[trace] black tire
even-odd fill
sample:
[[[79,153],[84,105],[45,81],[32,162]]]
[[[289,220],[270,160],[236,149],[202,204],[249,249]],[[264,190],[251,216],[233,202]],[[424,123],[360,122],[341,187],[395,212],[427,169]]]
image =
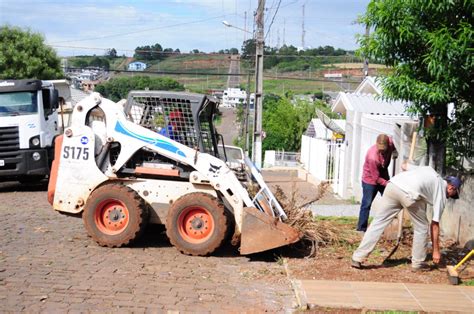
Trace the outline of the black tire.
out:
[[[223,204],[215,197],[206,193],[196,192],[184,195],[171,205],[167,216],[166,225],[166,232],[171,244],[175,246],[178,250],[185,254],[197,256],[204,256],[212,253],[221,246],[226,237],[229,226],[229,221]]]
[[[138,238],[144,231],[149,219],[149,211],[143,199],[133,190],[121,184],[106,184],[96,189],[90,196],[85,206],[83,214],[83,221],[88,234],[101,246],[114,247],[120,247],[129,244]]]

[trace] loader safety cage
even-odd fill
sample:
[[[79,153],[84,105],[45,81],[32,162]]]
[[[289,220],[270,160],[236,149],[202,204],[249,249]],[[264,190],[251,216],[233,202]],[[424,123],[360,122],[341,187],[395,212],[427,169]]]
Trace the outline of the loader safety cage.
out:
[[[204,95],[181,92],[149,91],[131,91],[128,96],[127,102],[124,109],[128,118],[135,123],[141,126],[156,132],[189,147],[197,149],[202,152],[210,154],[219,158],[219,153],[217,145],[218,141],[218,134],[214,127],[213,120],[216,113],[216,100]]]

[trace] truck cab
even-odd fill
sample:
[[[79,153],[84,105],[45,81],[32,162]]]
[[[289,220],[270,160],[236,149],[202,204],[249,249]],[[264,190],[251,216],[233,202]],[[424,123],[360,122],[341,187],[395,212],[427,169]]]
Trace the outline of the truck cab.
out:
[[[54,87],[53,83],[46,81],[28,79],[26,80],[6,80],[0,81],[0,182],[5,181],[17,180],[23,182],[28,182],[41,180],[49,174],[51,162],[53,158],[54,138],[59,134],[58,117],[58,92]]]

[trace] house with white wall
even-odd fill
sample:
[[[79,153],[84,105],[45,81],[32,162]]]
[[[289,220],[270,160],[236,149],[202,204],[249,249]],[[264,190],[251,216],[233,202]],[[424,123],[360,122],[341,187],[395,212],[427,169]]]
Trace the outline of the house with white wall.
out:
[[[335,139],[336,134],[341,134],[341,132],[344,132],[345,126],[345,119],[332,119],[331,121],[336,125],[338,129],[334,130],[334,128],[331,128],[324,124],[323,120],[316,118],[311,120],[305,133],[305,135],[311,138],[315,138],[327,140]]]
[[[146,63],[144,63],[139,61],[135,61],[128,64],[128,70],[133,71],[143,71],[145,70],[147,66]]]
[[[340,92],[332,107],[332,111],[346,116],[345,153],[344,151],[343,177],[337,189],[338,194],[344,198],[354,197],[356,199],[360,199],[362,195],[361,184],[361,180],[362,170],[366,152],[375,142],[378,135],[384,133],[393,137],[398,126],[408,123],[412,123],[415,119],[406,112],[408,102],[398,101],[388,101],[380,98],[382,91],[379,85],[373,77],[367,77],[353,93]],[[395,164],[397,160],[393,160],[389,166],[389,173],[392,175],[398,172],[400,166]]]
[[[224,90],[222,98],[221,106],[224,107],[231,108],[235,108],[247,102],[247,92],[244,90],[239,89],[241,88],[229,88],[225,90]],[[255,100],[255,95],[252,93],[249,98],[250,98],[250,108],[253,108],[254,98]]]
[[[361,185],[361,174],[366,152],[375,142],[378,134],[383,133],[393,137],[398,130],[400,138],[400,127],[408,123],[413,124],[414,118],[407,114],[406,109],[408,103],[401,101],[387,101],[380,98],[381,88],[373,77],[367,77],[354,92],[340,92],[331,108],[332,111],[346,117],[344,127],[344,137],[342,141],[327,141],[322,143],[320,139],[308,137],[308,132],[302,137],[301,159],[306,170],[318,179],[331,182],[333,191],[343,198],[353,198],[360,200],[362,194]],[[399,166],[393,160],[388,170],[391,175],[398,172]]]

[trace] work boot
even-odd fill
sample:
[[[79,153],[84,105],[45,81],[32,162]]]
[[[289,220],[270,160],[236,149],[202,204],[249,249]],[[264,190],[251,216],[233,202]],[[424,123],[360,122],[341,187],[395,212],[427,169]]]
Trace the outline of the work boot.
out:
[[[415,266],[413,267],[412,265],[411,271],[415,273],[427,272],[432,270],[430,266],[426,264],[420,264],[422,265]]]
[[[351,267],[358,269],[361,269],[362,267],[361,262],[356,261],[352,259],[351,260]]]

